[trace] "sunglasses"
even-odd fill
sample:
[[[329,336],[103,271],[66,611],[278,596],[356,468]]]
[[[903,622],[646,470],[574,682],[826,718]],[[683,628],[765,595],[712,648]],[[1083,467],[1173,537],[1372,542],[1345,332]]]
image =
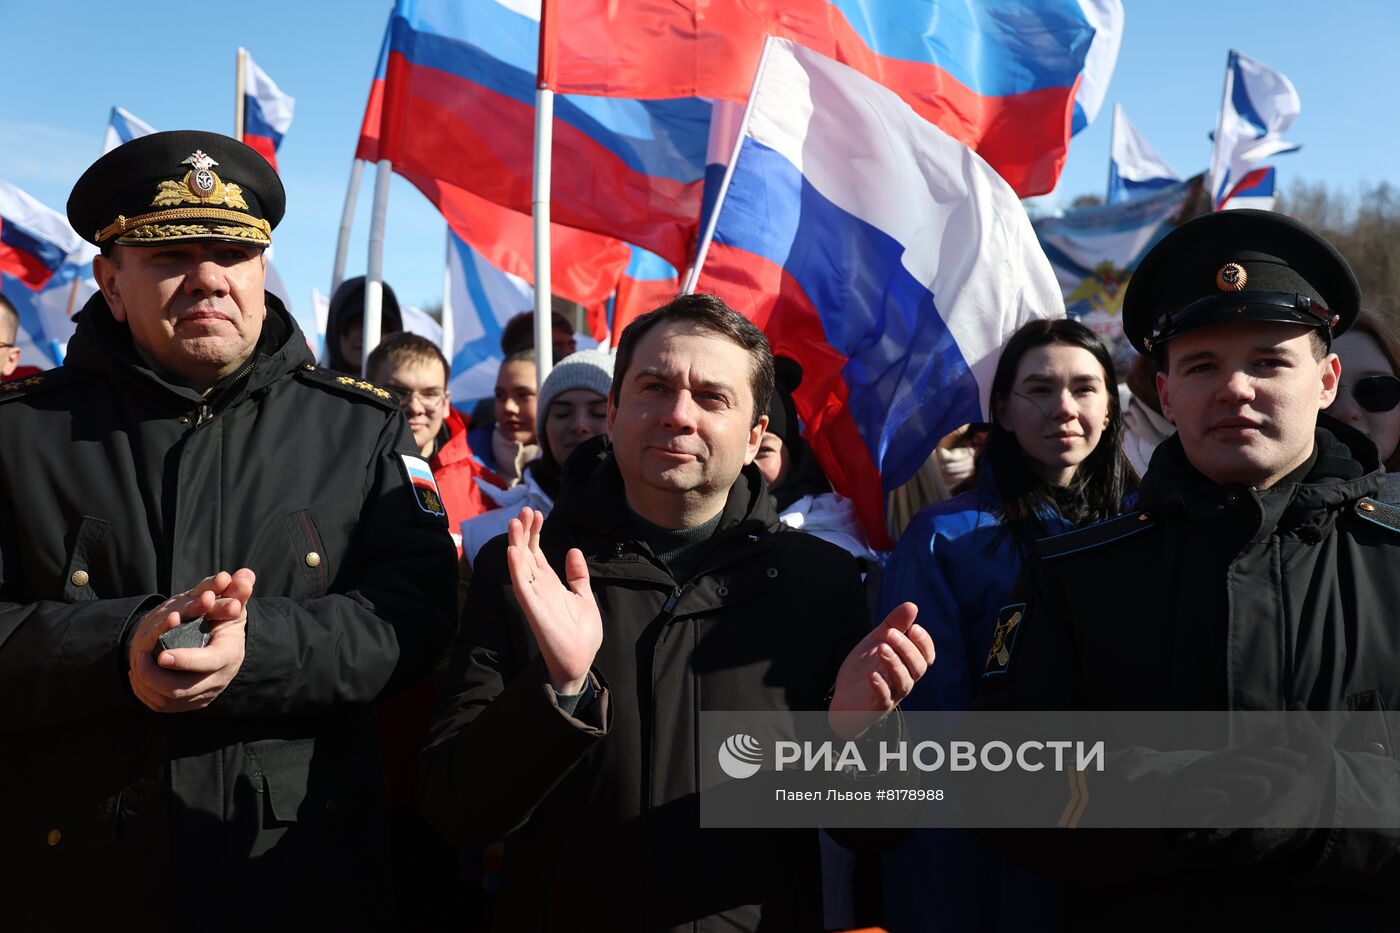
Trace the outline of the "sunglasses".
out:
[[[1361,378],[1353,384],[1340,384],[1344,388],[1349,388],[1358,406],[1367,412],[1378,413],[1392,411],[1400,402],[1400,378],[1389,375],[1379,375]]]

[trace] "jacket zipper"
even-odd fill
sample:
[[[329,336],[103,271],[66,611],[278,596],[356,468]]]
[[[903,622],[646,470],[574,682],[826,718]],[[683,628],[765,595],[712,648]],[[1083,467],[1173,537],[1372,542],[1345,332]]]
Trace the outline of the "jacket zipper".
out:
[[[256,365],[256,355],[247,366],[236,374],[233,380],[212,401],[202,402],[198,410],[198,417],[196,421],[196,427],[203,426],[213,419],[215,411],[223,400],[245,379],[251,374]]]
[[[657,675],[659,650],[663,645],[677,604],[690,582],[683,585],[676,585],[663,607],[662,622],[653,650],[650,691],[651,701],[649,730],[648,793],[645,805],[648,810],[652,807],[655,794],[655,768],[657,721],[658,716],[657,693]]]

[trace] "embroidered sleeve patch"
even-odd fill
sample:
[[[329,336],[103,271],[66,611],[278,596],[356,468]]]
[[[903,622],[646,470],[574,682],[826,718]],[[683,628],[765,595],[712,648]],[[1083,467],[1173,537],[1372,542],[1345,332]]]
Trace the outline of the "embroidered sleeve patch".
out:
[[[1019,603],[1003,607],[999,613],[991,646],[988,654],[983,674],[983,678],[1007,674],[1009,669],[1016,639],[1025,614],[1026,603]]]
[[[440,493],[428,463],[420,458],[399,452],[398,456],[405,474],[405,478],[413,492],[415,500],[423,511],[436,516],[446,516],[446,511],[441,499]]]

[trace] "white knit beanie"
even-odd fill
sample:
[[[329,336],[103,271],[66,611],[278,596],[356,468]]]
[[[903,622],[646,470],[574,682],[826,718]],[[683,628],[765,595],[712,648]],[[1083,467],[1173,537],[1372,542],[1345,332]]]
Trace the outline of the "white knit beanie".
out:
[[[543,425],[547,417],[550,405],[562,393],[576,389],[588,389],[607,399],[613,378],[614,355],[610,352],[598,349],[576,351],[555,365],[545,380],[538,397],[536,410],[538,423]]]

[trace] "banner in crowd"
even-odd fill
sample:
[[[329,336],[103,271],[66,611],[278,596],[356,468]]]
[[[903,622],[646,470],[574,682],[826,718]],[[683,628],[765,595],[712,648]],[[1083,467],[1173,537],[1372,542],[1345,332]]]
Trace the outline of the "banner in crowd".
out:
[[[896,95],[854,70],[789,40],[771,40],[730,179],[720,202],[713,238],[704,257],[696,290],[716,293],[767,331],[775,352],[800,362],[805,375],[794,397],[809,440],[835,490],[853,499],[874,547],[889,547],[883,519],[883,493],[906,482],[926,460],[938,439],[963,423],[982,420],[1001,343],[1029,319],[1064,314],[1056,281],[1015,192],[987,163],[963,144],[924,119]]]
[[[371,161],[389,159],[400,174],[422,180],[437,180],[528,215],[531,206],[536,77],[540,41],[539,0],[401,0],[394,6],[362,127],[357,157]],[[711,104],[702,100],[621,100],[559,96],[555,100],[552,220],[558,225],[589,230],[642,246],[680,267],[689,261],[698,227]]]
[[[1077,209],[1035,220],[1033,226],[1064,296],[1066,314],[1092,328],[1112,351],[1116,365],[1124,366],[1136,355],[1123,336],[1121,310],[1125,290],[1132,273],[1147,250],[1176,225],[1184,221],[1200,202],[1203,180],[1201,175],[1167,188],[1115,204]]]
[[[1120,104],[1115,103],[1110,148],[1110,169],[1106,203],[1115,204],[1177,184],[1183,179],[1134,127]]]
[[[1086,6],[1109,11],[1102,33],[1109,54],[1099,56],[1088,110],[1097,110],[1121,33],[1121,6],[1113,3],[1081,3],[1076,0],[987,0],[973,4],[940,0],[716,0],[703,5],[669,0],[637,0],[623,4],[608,0],[549,2],[539,75],[546,85],[562,92],[629,98],[715,98],[745,101],[766,34],[786,38],[846,64],[897,93],[923,117],[978,152],[1024,197],[1052,190],[1067,155],[1076,99],[1096,33]],[[645,245],[675,262],[674,254]]]
[[[1209,172],[1212,188],[1213,206],[1218,209],[1241,180],[1261,163],[1278,154],[1296,151],[1300,147],[1282,138],[1301,111],[1300,99],[1291,81],[1282,73],[1232,50],[1229,55],[1222,103]]]
[[[244,70],[242,107],[243,117],[243,142],[263,155],[272,166],[277,170],[276,153],[292,122],[295,102],[294,98],[282,92],[275,82],[258,66],[246,50],[240,50]]]

